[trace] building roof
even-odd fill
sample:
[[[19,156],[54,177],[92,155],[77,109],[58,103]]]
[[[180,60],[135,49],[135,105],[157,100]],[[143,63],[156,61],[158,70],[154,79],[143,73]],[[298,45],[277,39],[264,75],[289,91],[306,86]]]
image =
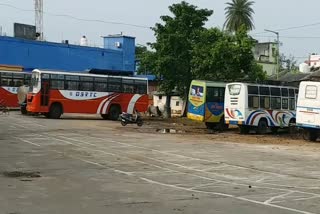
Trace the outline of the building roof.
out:
[[[154,75],[134,75],[134,77],[136,77],[147,78],[149,82],[150,81],[155,81],[156,80],[156,76]]]

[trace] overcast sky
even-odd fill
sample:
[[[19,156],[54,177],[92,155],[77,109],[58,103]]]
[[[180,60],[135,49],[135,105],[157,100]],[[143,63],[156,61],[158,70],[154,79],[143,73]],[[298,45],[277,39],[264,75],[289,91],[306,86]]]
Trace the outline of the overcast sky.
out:
[[[318,23],[315,25],[296,29],[280,31],[280,39],[282,43],[281,52],[287,55],[293,55],[300,61],[307,57],[309,53],[320,53],[320,15],[319,11],[320,5],[320,0],[310,0],[304,1],[294,0],[256,0],[254,7],[255,12],[254,19],[256,29],[250,33],[261,41],[274,41],[275,35],[269,33],[255,34],[263,32],[266,29],[275,30]],[[93,0],[88,1],[80,0],[44,0],[44,11],[53,14],[65,14],[79,18],[104,20],[108,22],[118,22],[144,26],[152,26],[160,20],[159,17],[165,14],[169,14],[168,6],[181,1],[169,0]],[[100,36],[123,32],[124,34],[136,37],[136,44],[143,44],[154,40],[153,32],[148,28],[128,26],[126,25],[79,21],[70,18],[53,16],[46,13],[44,17],[44,30],[45,38],[49,41],[60,42],[67,39],[72,43],[78,43],[81,36],[86,34],[90,43],[99,46],[103,45]],[[13,35],[13,23],[16,22],[30,24],[34,24],[33,0],[0,0],[0,26],[2,26],[2,31],[7,33],[7,35]],[[191,3],[201,8],[206,8],[214,10],[214,14],[210,18],[207,27],[222,27],[225,20],[224,10],[227,0],[186,0]],[[2,4],[7,4],[30,11],[23,11],[8,7]]]

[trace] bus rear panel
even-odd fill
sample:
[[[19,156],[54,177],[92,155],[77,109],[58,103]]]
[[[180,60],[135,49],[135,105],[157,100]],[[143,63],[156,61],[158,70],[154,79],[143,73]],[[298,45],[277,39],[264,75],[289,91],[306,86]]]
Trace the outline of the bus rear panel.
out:
[[[0,71],[0,106],[3,106],[11,108],[17,108],[17,110],[20,106],[18,102],[18,96],[17,98],[18,89],[20,86],[25,85],[29,85],[31,77],[31,73],[22,72],[16,71]]]
[[[189,97],[188,104],[188,118],[197,121],[205,122],[208,128],[214,128],[215,125],[219,123],[224,123],[224,103],[225,83],[207,81],[193,80],[190,87]]]
[[[320,82],[303,81],[300,84],[298,100],[297,105],[297,126],[303,129],[303,136],[305,140],[314,141],[320,136]]]

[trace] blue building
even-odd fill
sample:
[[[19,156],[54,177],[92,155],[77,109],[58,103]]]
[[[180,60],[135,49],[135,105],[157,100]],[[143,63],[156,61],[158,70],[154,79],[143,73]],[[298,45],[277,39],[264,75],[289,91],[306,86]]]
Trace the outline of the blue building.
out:
[[[28,40],[17,38],[0,36],[0,64],[16,66],[21,66],[26,70],[31,70],[36,68],[41,69],[51,69],[69,71],[81,71],[94,69],[102,71],[109,70],[122,72],[134,72],[135,68],[135,38],[121,35],[112,35],[104,37],[104,48],[87,47],[68,44]]]

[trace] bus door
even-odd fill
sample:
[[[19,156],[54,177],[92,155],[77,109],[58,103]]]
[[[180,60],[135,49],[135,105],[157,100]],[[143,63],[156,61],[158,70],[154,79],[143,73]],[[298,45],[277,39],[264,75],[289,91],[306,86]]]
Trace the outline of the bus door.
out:
[[[41,106],[48,106],[49,102],[49,94],[50,90],[48,89],[50,89],[49,80],[47,79],[43,79],[41,83],[41,102],[40,100]]]

